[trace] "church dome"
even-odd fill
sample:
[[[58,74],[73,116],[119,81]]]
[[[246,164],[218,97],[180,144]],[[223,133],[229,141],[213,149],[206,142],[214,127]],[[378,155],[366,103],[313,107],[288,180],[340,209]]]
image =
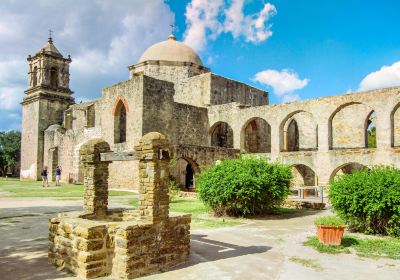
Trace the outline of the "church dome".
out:
[[[167,40],[157,43],[151,46],[144,52],[140,58],[138,63],[151,60],[156,61],[163,61],[184,62],[188,62],[193,63],[198,65],[202,65],[201,59],[195,51],[190,47],[186,45],[181,42],[176,41],[176,36],[170,35]]]

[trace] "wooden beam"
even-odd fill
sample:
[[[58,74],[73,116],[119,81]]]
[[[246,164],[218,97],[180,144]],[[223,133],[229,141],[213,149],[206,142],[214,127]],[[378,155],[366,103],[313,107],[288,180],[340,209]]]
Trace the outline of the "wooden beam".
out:
[[[130,161],[139,159],[134,155],[136,154],[135,151],[128,151],[126,152],[115,152],[101,153],[100,157],[101,161]]]

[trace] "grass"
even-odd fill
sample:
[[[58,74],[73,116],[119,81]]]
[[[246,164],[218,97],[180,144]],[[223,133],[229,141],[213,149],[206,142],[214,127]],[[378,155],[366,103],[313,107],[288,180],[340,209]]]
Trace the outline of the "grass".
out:
[[[41,181],[21,181],[17,179],[7,179],[9,180],[0,179],[0,197],[17,197],[21,198],[28,197],[38,197],[42,198],[55,197],[77,197],[82,198],[83,194],[84,186],[82,185],[62,184],[61,188],[53,186],[44,188],[43,189]],[[111,196],[121,196],[132,195],[132,192],[122,191],[110,191],[109,194]]]
[[[321,271],[323,270],[321,266],[317,263],[316,264],[315,260],[310,259],[306,259],[295,256],[289,258],[290,261],[297,263],[305,267],[307,267],[313,269],[317,271]]]
[[[344,225],[345,224],[343,220],[340,218],[336,216],[325,216],[321,217],[318,217],[315,221],[315,225],[321,225],[326,226],[339,227]]]
[[[307,241],[302,244],[312,247],[318,251],[322,253],[334,254],[347,253],[351,253],[352,250],[354,250],[358,256],[363,257],[376,259],[381,258],[400,259],[400,239],[398,238],[387,237],[371,238],[361,238],[354,236],[348,235],[344,235],[341,246],[324,245],[320,243],[317,237],[309,237]]]
[[[244,223],[238,219],[230,218],[217,218],[212,216],[209,212],[207,208],[199,199],[195,198],[173,198],[170,204],[170,211],[173,212],[187,214],[192,214],[191,229],[206,229],[224,227],[228,227],[238,225]],[[137,206],[138,200],[131,200],[129,203],[134,206]]]

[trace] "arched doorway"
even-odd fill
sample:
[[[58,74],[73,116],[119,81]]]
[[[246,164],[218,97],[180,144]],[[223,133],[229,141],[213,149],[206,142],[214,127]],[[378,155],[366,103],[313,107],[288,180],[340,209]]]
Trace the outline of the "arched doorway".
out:
[[[211,142],[211,146],[216,147],[233,148],[233,131],[229,124],[225,122],[217,122],[212,126],[210,130]]]
[[[318,148],[318,127],[317,123],[314,119],[314,117],[311,113],[304,111],[296,111],[289,114],[285,117],[281,123],[280,128],[280,134],[281,138],[280,143],[280,147],[283,152],[315,150]]]
[[[314,171],[309,167],[307,165],[301,164],[297,164],[292,166],[293,178],[291,184],[297,186],[313,186],[317,185],[316,175]]]
[[[365,147],[368,148],[375,148],[377,147],[376,134],[376,115],[375,111],[372,111],[368,116],[366,121],[365,124]]]
[[[271,128],[269,124],[264,119],[260,118],[251,119],[243,126],[241,134],[242,136],[242,146],[241,144],[242,149],[248,152],[253,153],[267,153],[271,152]]]
[[[371,126],[376,124],[370,118],[375,116],[373,109],[368,105],[356,102],[352,102],[350,103],[342,104],[330,116],[328,125],[329,131],[329,141],[330,149],[364,148],[368,146],[368,128],[370,128],[372,133],[374,133]]]
[[[354,163],[347,163],[340,166],[335,169],[332,173],[330,177],[330,181],[332,181],[336,178],[345,174],[350,174],[364,169],[368,169],[369,168],[364,165],[359,163],[352,162]]]
[[[287,144],[286,150],[289,151],[299,151],[299,133],[297,121],[294,119],[292,119],[288,126],[286,133],[286,141],[287,139],[286,146]]]
[[[195,181],[195,177],[200,171],[199,167],[193,160],[185,158],[179,158],[170,165],[170,172],[171,180],[173,180],[175,184],[178,184],[182,191],[195,191],[196,186]]]
[[[192,166],[189,164],[188,163],[186,167],[185,182],[185,188],[189,190],[192,189],[194,189],[194,172]]]

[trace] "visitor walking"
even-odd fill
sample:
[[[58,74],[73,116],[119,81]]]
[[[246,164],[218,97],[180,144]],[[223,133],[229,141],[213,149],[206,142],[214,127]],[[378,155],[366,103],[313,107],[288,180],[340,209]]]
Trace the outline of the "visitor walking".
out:
[[[48,187],[48,181],[47,166],[45,166],[41,173],[42,181],[42,187]]]
[[[57,166],[56,169],[55,174],[56,172],[56,186],[60,186],[61,172],[62,171],[60,166]]]

